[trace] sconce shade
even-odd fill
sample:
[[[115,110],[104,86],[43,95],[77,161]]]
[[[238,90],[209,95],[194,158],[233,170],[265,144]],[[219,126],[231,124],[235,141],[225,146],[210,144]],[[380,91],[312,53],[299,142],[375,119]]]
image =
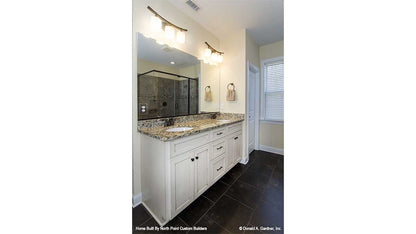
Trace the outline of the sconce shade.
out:
[[[175,37],[175,29],[171,26],[165,26],[165,37],[169,40],[173,40]]]
[[[221,63],[223,62],[223,55],[219,55],[218,58],[218,62]]]
[[[185,43],[185,32],[181,31],[177,31],[177,35],[176,36],[177,42],[182,44]]]
[[[156,32],[160,32],[162,29],[162,23],[161,19],[155,16],[152,16],[151,19],[151,27],[152,31]]]
[[[212,62],[216,63],[217,61],[217,54],[216,53],[212,53],[211,58]]]
[[[208,58],[210,57],[212,52],[211,51],[208,47],[207,49],[205,49],[204,55],[207,59]]]

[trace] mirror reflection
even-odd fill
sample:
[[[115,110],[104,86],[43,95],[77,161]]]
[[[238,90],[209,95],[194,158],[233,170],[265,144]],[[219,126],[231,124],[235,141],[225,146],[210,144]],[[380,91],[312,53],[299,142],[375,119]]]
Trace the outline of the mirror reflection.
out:
[[[166,45],[160,45],[154,40],[143,36],[142,34],[138,33],[138,84],[138,114],[139,120],[197,114],[200,112],[199,104],[200,98],[199,92],[200,88],[201,66],[200,62],[196,57]]]

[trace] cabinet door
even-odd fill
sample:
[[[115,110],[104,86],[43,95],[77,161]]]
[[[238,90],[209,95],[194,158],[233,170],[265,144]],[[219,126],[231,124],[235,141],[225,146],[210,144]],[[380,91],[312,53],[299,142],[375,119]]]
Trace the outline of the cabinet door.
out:
[[[235,162],[237,162],[241,160],[242,158],[242,134],[240,131],[240,133],[236,135],[233,139],[234,139],[234,148],[235,146],[234,153],[235,151],[234,158]]]
[[[190,153],[186,153],[182,155],[178,156],[171,160],[171,186],[172,192],[171,194],[172,198],[172,217],[178,213],[193,201],[194,189],[194,179],[195,171],[194,166],[195,162],[191,160],[194,156],[192,152]]]
[[[209,172],[208,167],[210,149],[209,145],[202,147],[194,151],[194,156],[195,160],[193,162],[195,165],[195,197],[199,196],[203,192],[208,188],[209,182]]]
[[[226,158],[226,162],[227,170],[231,168],[234,164],[235,158],[235,146],[234,141],[235,143],[234,137],[236,137],[232,135],[232,136],[227,138],[227,145]]]

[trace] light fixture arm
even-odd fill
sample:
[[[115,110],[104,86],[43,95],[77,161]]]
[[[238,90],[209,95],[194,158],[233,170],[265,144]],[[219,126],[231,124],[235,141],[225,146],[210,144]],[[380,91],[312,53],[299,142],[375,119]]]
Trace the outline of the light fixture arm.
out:
[[[221,55],[225,53],[223,52],[221,52],[217,50],[210,45],[209,46],[208,42],[205,42],[205,43],[211,51],[212,51]]]
[[[187,31],[189,30],[180,27],[170,22],[164,18],[160,15],[154,10],[149,6],[147,6],[147,9],[152,12],[155,16],[162,20],[162,22],[163,22],[167,25],[171,26],[181,31]]]

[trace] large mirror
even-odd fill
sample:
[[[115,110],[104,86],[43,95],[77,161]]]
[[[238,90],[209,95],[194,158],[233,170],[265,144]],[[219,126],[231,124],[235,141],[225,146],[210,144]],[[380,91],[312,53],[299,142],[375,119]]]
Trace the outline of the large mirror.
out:
[[[179,116],[219,111],[219,69],[215,66],[202,63],[194,56],[167,45],[162,45],[158,43],[153,39],[145,37],[139,33],[137,35],[138,60],[137,64],[138,70],[137,80],[138,86],[138,119],[140,120]]]

